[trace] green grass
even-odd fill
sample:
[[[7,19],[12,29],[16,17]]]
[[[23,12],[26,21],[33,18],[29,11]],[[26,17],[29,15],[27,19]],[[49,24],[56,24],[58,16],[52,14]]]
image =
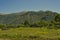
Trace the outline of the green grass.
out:
[[[32,40],[30,39],[37,40],[60,40],[60,29],[53,29],[41,28],[15,28],[17,29],[13,28],[15,29],[12,28],[8,30],[0,30],[0,39],[4,39],[11,40],[9,39],[14,40]]]

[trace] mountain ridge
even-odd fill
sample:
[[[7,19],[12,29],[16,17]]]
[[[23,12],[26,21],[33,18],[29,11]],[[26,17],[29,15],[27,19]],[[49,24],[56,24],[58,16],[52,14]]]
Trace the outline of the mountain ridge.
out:
[[[55,19],[54,18],[58,13],[50,11],[36,11],[38,12],[34,11],[27,11],[25,12],[24,10],[23,12],[15,13],[8,14],[2,15],[0,15],[0,24],[20,24],[24,22],[25,20],[29,20],[30,24],[31,23],[42,20],[46,21],[50,21]]]

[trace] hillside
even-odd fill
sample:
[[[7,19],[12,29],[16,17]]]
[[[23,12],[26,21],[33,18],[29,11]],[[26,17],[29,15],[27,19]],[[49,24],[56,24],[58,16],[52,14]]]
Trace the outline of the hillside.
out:
[[[58,13],[50,11],[36,11],[38,12],[34,11],[28,11],[26,12],[14,13],[2,15],[0,15],[0,24],[20,24],[24,22],[26,20],[27,20],[31,23],[36,22],[41,20],[48,21],[54,20],[55,17]]]

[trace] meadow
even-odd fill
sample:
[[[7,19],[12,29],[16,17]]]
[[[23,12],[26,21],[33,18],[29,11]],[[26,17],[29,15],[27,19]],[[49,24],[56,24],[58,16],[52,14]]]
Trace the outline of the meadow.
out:
[[[54,29],[42,28],[33,28],[27,27],[29,28],[24,28],[20,27],[22,28],[13,28],[6,30],[0,30],[0,40],[60,40],[60,29]]]

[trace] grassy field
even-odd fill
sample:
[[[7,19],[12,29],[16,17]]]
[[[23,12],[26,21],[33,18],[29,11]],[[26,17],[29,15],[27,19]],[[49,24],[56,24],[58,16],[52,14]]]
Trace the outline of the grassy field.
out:
[[[41,28],[15,28],[17,29],[13,28],[15,29],[12,28],[8,30],[0,30],[0,40],[60,40],[60,29],[53,29]]]

